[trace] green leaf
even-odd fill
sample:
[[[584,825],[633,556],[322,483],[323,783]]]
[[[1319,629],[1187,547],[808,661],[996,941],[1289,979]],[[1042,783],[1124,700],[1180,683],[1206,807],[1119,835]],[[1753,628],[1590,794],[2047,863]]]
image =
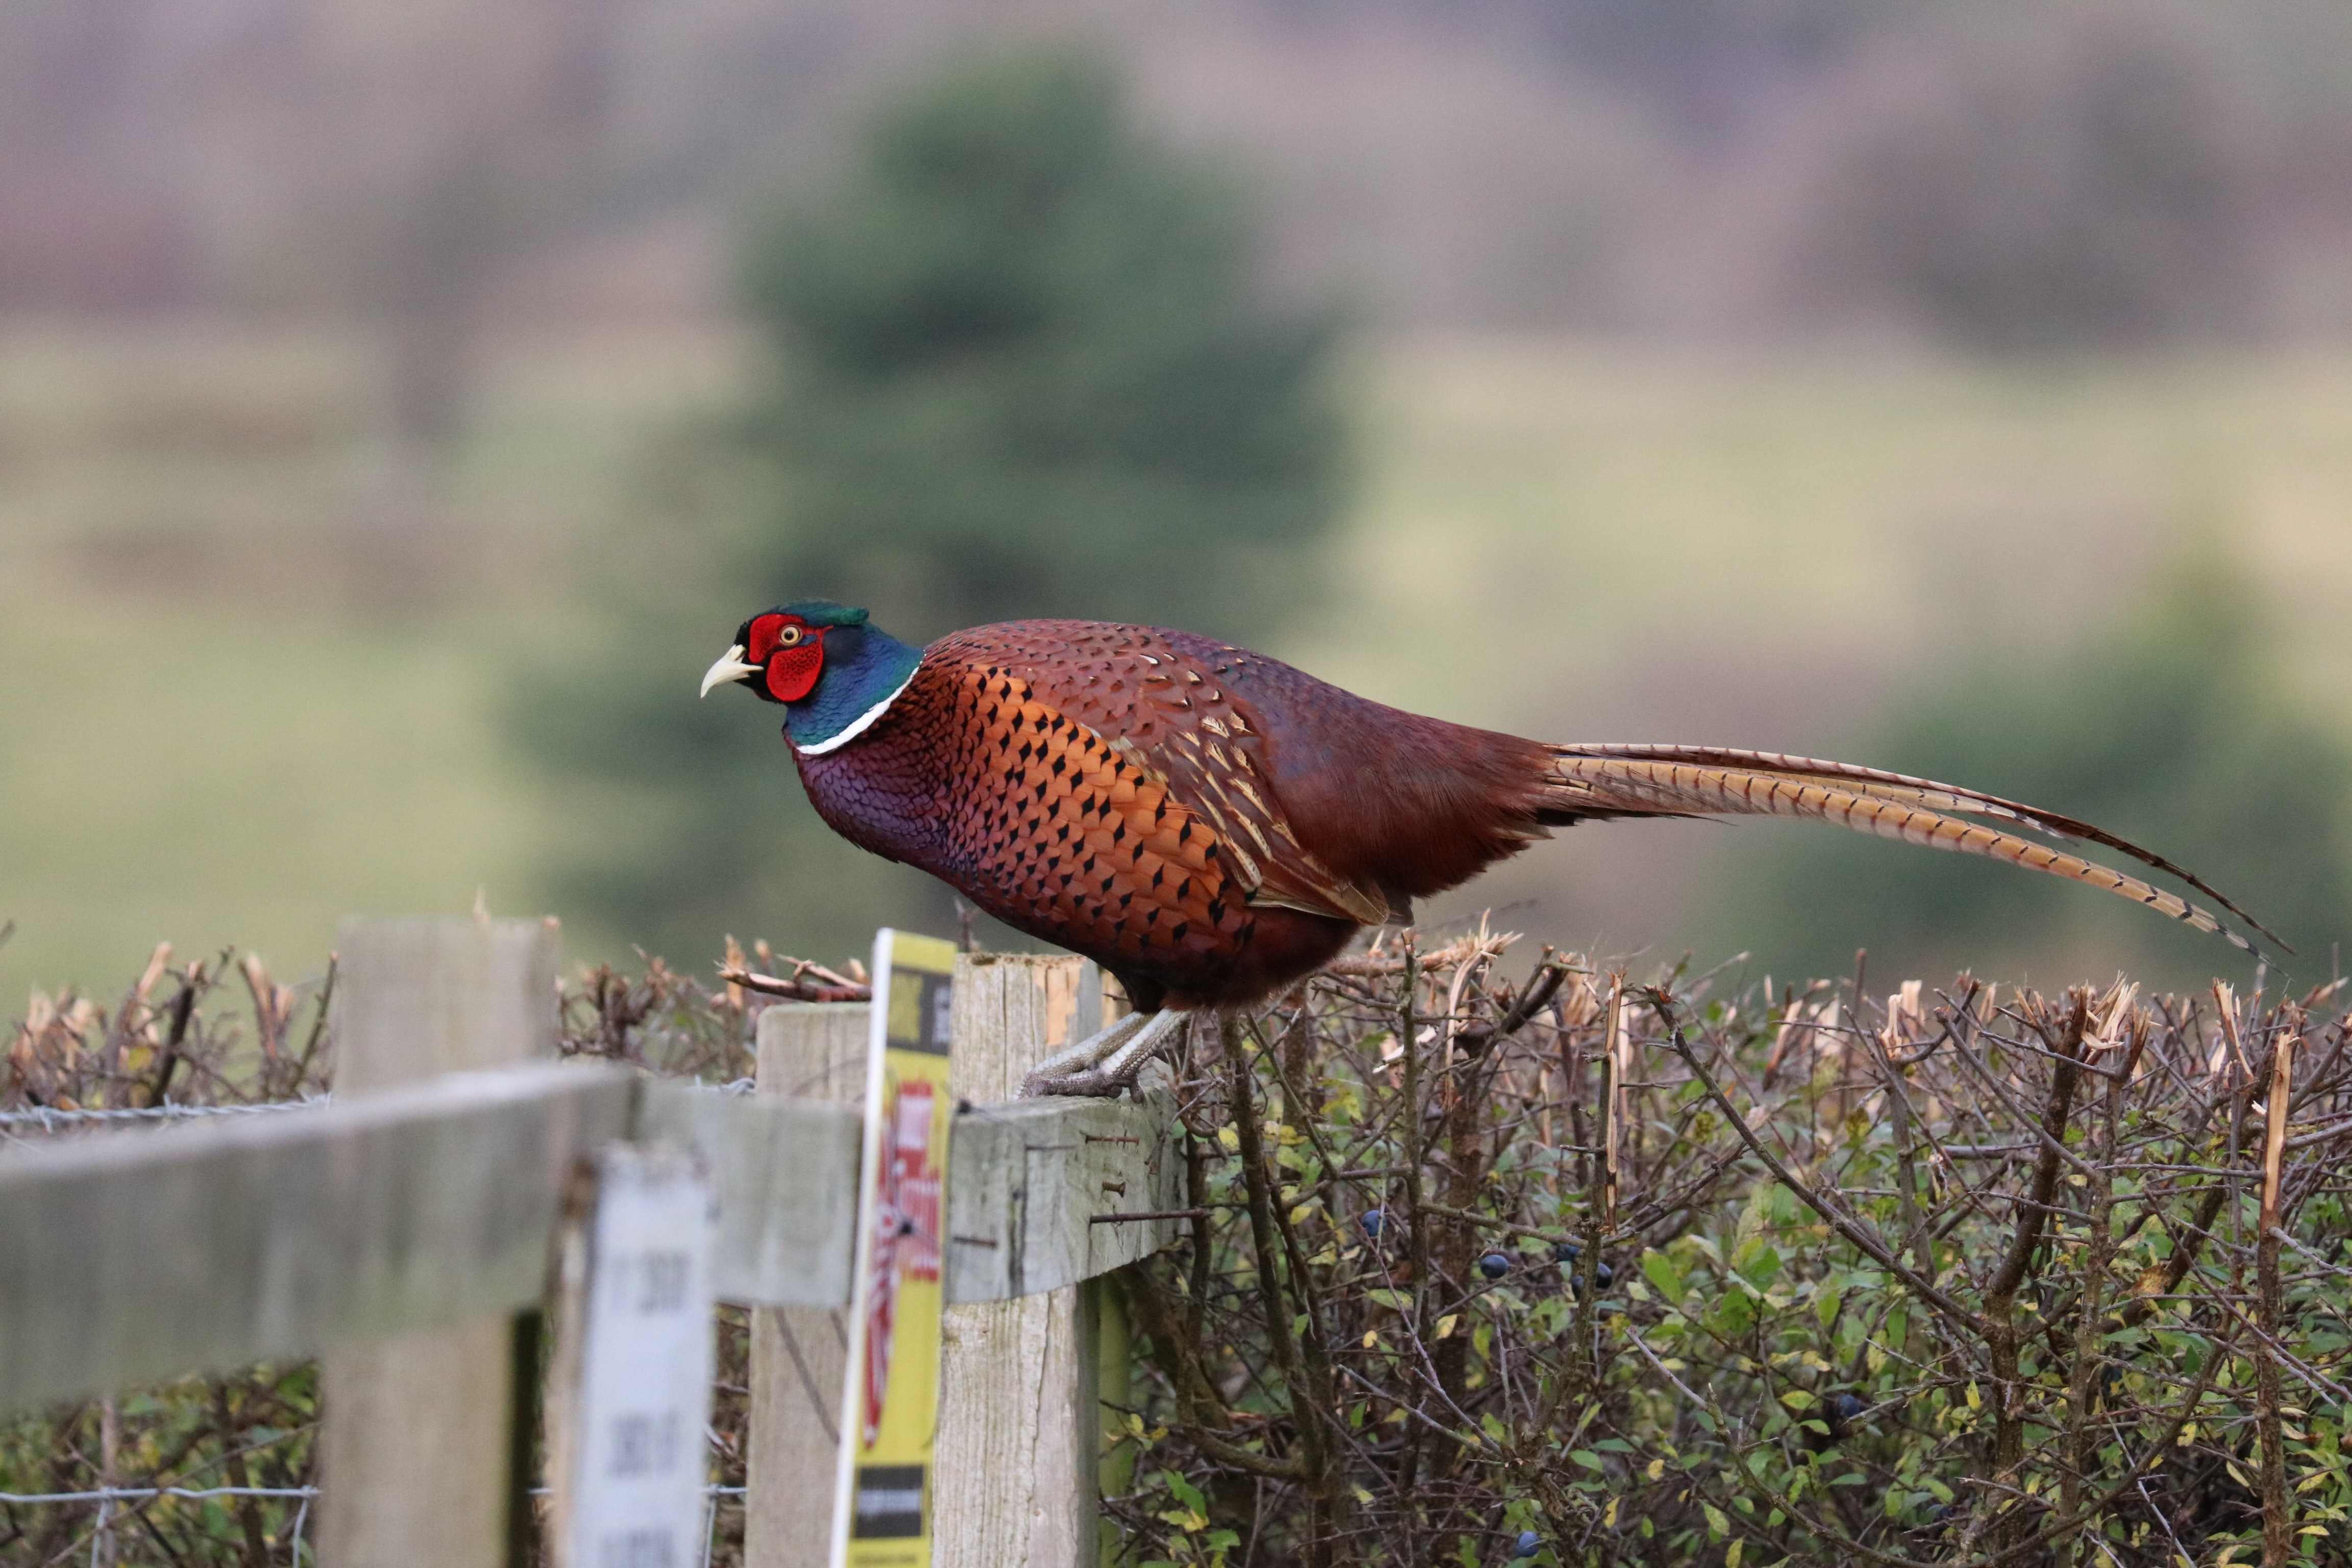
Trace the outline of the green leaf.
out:
[[[1161,1470],[1159,1478],[1171,1493],[1190,1510],[1197,1513],[1205,1513],[1206,1502],[1203,1494],[1184,1478],[1172,1470]]]
[[[1740,1277],[1760,1292],[1769,1289],[1780,1276],[1784,1261],[1780,1251],[1769,1243],[1759,1239],[1744,1248],[1736,1266]]]

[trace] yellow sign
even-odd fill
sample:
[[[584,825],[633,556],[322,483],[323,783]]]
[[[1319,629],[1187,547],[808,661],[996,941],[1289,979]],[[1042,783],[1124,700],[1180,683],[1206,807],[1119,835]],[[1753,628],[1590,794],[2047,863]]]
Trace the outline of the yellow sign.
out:
[[[948,1085],[950,1000],[955,950],[950,942],[885,930],[877,933],[872,975],[876,999],[865,1109],[860,1200],[831,1558],[834,1568],[928,1568],[931,1561],[931,1461],[937,1426],[943,1296],[944,1186],[952,1103]]]

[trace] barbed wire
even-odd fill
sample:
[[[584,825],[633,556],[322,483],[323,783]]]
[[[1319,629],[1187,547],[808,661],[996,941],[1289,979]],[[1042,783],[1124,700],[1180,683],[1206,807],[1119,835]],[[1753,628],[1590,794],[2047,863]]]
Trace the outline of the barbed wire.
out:
[[[110,1109],[33,1107],[0,1112],[0,1128],[27,1126],[53,1131],[80,1124],[154,1121],[166,1121],[211,1117],[264,1114],[301,1110],[332,1103],[331,1092],[295,1100],[215,1105],[166,1104],[150,1107]]]
[[[77,1125],[115,1122],[167,1121],[211,1117],[264,1114],[321,1107],[333,1103],[334,1096],[329,1092],[295,1100],[215,1105],[167,1104],[151,1107],[110,1109],[33,1107],[0,1111],[0,1129],[29,1126],[51,1132]],[[755,1080],[746,1078],[711,1086],[716,1091],[735,1097],[754,1092]]]
[[[321,1493],[318,1487],[271,1488],[226,1486],[213,1488],[105,1488],[69,1492],[31,1493],[0,1492],[0,1505],[37,1505],[117,1501],[148,1501],[162,1498],[200,1500],[227,1497],[316,1500]],[[741,1497],[747,1493],[747,1487],[710,1484],[701,1489],[707,1498]],[[551,1495],[551,1489],[539,1486],[529,1489],[533,1497]]]
[[[0,1492],[0,1504],[14,1505],[68,1504],[84,1502],[145,1501],[164,1498],[200,1500],[225,1497],[246,1497],[277,1499],[314,1499],[320,1494],[317,1487],[271,1488],[225,1486],[215,1488],[103,1488],[79,1491],[28,1494]]]

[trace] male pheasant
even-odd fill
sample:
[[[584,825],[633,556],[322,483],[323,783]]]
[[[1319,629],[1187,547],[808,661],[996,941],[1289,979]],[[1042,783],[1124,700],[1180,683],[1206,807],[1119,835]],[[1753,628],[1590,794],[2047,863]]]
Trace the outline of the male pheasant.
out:
[[[2179,879],[2261,931],[2251,916],[2183,868],[2083,822],[1957,785],[1828,761],[1710,746],[1546,743],[1404,712],[1355,696],[1273,659],[1183,631],[1104,623],[1034,619],[969,629],[918,649],[887,636],[858,608],[802,600],[751,616],[703,679],[702,691],[733,681],[787,709],[783,730],[812,804],[832,828],[869,851],[923,868],[1013,928],[1096,959],[1121,981],[1139,1013],[1039,1067],[1033,1092],[1116,1093],[1189,1012],[1255,1002],[1327,963],[1364,926],[1408,920],[1412,900],[1452,888],[1560,826],[1609,817],[1759,815],[1808,817],[1936,848],[1984,855],[2114,891],[2247,948],[2207,910],[2144,881],[1970,818],[2107,847]]]

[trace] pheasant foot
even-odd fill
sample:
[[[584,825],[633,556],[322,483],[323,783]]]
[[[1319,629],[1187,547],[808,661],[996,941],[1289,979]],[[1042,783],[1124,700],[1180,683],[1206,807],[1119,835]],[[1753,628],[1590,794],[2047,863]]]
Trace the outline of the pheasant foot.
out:
[[[1040,1062],[1024,1079],[1023,1098],[1048,1096],[1112,1097],[1133,1086],[1138,1075],[1154,1053],[1171,1039],[1190,1015],[1167,1008],[1151,1015],[1129,1015],[1085,1040]]]

